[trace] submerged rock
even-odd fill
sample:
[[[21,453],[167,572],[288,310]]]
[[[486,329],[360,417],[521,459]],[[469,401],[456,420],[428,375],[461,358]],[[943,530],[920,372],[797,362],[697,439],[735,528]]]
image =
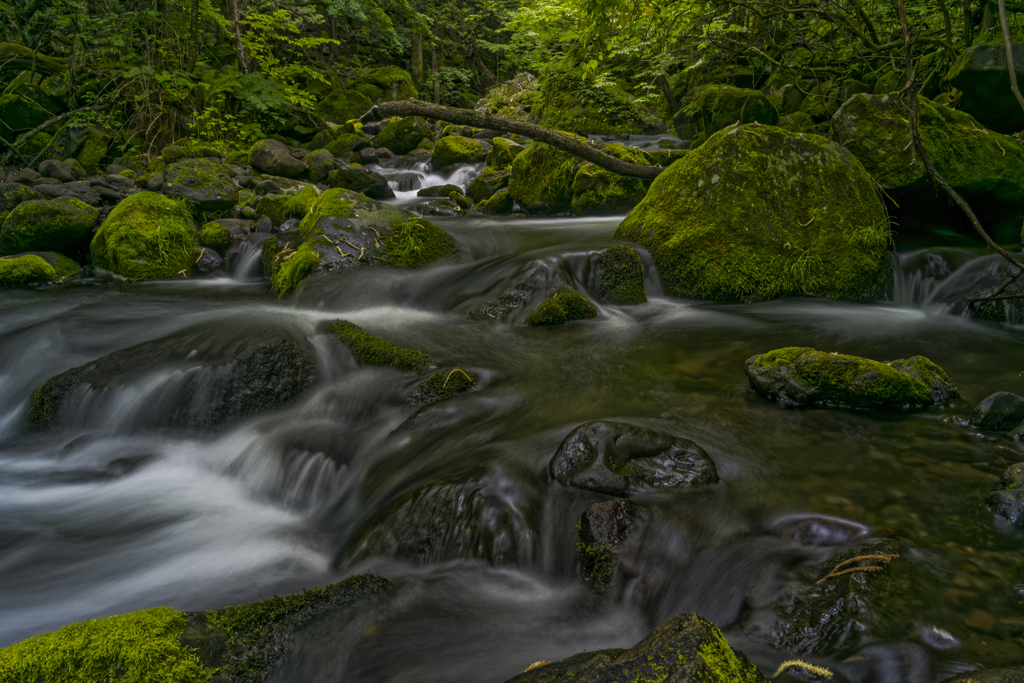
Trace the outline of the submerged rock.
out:
[[[649,518],[647,511],[628,500],[621,499],[593,503],[580,518],[577,548],[581,563],[581,577],[586,581],[602,586],[607,586],[614,576],[618,563],[617,555],[624,550],[626,545],[634,542]]]
[[[343,320],[330,324],[326,331],[349,348],[356,360],[362,364],[393,367],[397,369],[424,372],[432,366],[433,362],[429,356],[419,351],[400,347],[372,335],[353,323]]]
[[[286,335],[271,330],[253,335],[251,331],[228,342],[209,333],[206,328],[196,328],[188,336],[174,335],[121,350],[51,377],[32,394],[28,415],[28,423],[35,428],[57,427],[80,408],[87,411],[91,399],[117,387],[139,382],[147,376],[177,373],[159,386],[150,416],[158,425],[196,429],[207,429],[288,405],[314,384],[317,375],[315,362],[307,350]]]
[[[990,511],[1006,519],[1010,524],[1020,527],[1024,527],[1024,463],[1018,463],[1008,468],[996,483],[994,491],[986,497],[985,504]]]
[[[602,251],[596,261],[597,294],[606,303],[616,305],[625,305],[643,303],[647,301],[642,260],[636,250],[626,245],[617,245]]]
[[[462,393],[476,386],[478,378],[476,373],[458,368],[451,368],[437,371],[426,380],[415,386],[403,402],[404,405],[419,408],[434,404],[453,397],[457,394]]]
[[[861,409],[899,408],[916,409],[946,405],[958,397],[956,390],[943,370],[926,358],[919,356],[884,363],[860,357],[818,351],[812,348],[788,347],[751,357],[746,363],[746,371],[751,387],[756,393],[785,407],[837,407]]]
[[[612,649],[584,652],[562,660],[537,666],[511,679],[506,683],[561,683],[565,681],[577,681],[589,683],[620,683],[624,681],[659,681],[663,683],[760,683],[768,681],[742,652],[731,648],[719,629],[710,622],[693,613],[684,613],[669,619],[631,649]]]
[[[884,295],[893,276],[888,247],[890,232],[884,209],[863,167],[844,147],[822,137],[790,133],[774,127],[747,125],[718,132],[704,144],[657,176],[644,200],[624,219],[614,237],[642,245],[650,251],[668,295],[725,301],[739,301],[805,295],[870,302]]]
[[[625,423],[594,421],[577,427],[565,438],[549,465],[550,476],[564,485],[612,495],[623,496],[653,488],[665,488],[711,484],[718,481],[717,471],[711,458],[693,441],[658,432],[654,430]]]
[[[961,674],[945,679],[940,683],[1024,683],[1024,666],[1013,667],[973,671]]]
[[[1012,430],[1024,421],[1024,398],[1009,392],[997,392],[982,400],[975,409],[970,419],[971,426],[984,431],[995,431],[1006,432]]]
[[[545,326],[560,325],[568,322],[595,317],[598,313],[596,307],[579,292],[569,286],[562,286],[555,289],[549,298],[528,315],[525,320],[528,325],[535,326]]]

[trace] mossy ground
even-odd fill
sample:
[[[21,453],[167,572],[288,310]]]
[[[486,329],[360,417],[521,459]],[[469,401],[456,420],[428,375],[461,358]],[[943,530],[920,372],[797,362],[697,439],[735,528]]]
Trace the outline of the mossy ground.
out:
[[[544,302],[526,317],[525,322],[532,326],[544,326],[559,325],[571,321],[595,317],[598,312],[595,306],[580,293],[569,287],[564,287],[555,291],[548,300]]]
[[[458,248],[453,238],[436,225],[422,218],[411,218],[397,223],[393,226],[391,234],[386,237],[384,241],[388,264],[403,267],[417,267],[435,261],[451,257],[458,254]]]
[[[42,258],[33,254],[17,256],[11,256],[0,258],[0,287],[12,288],[45,283],[55,280],[58,276],[55,268]]]
[[[822,137],[790,133],[774,127],[750,125],[721,130],[699,148],[673,164],[656,178],[645,198],[618,227],[615,237],[648,247],[656,263],[666,292],[675,296],[738,302],[802,294],[868,302],[883,296],[893,274],[888,251],[890,232],[887,216],[866,172],[857,160],[840,146]]]
[[[96,619],[68,625],[54,632],[42,634],[0,650],[0,680],[16,683],[78,683],[116,680],[125,683],[204,683],[210,680],[212,672],[203,666],[193,652],[182,646],[178,638],[187,620],[186,614],[164,607],[158,607],[132,613]]]
[[[187,274],[192,270],[197,259],[197,234],[189,211],[184,202],[150,192],[140,192],[120,202],[110,213],[92,239],[91,250],[94,264],[131,280],[146,280]]]
[[[348,347],[359,362],[363,364],[393,367],[397,369],[424,372],[433,364],[431,358],[420,351],[402,348],[368,333],[358,326],[348,321],[339,321],[328,326],[327,331]]]

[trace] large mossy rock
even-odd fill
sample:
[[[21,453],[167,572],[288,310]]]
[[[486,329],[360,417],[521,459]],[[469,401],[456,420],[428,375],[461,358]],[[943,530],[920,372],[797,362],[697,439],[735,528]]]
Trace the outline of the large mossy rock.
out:
[[[632,648],[599,650],[581,653],[559,661],[532,667],[527,671],[511,679],[506,683],[563,683],[570,680],[591,683],[612,683],[654,681],[662,683],[767,683],[767,680],[741,651],[732,649],[719,629],[695,613],[684,613],[669,619]]]
[[[274,291],[281,295],[292,292],[309,276],[340,272],[359,267],[393,265],[421,265],[431,259],[457,257],[458,249],[451,237],[438,227],[422,219],[410,219],[406,213],[361,194],[338,188],[326,191],[314,202],[298,229],[275,235],[264,243],[263,252],[264,265]],[[402,237],[393,243],[389,238],[397,228]]]
[[[13,131],[31,130],[54,116],[36,103],[18,94],[13,93],[0,96],[0,120],[4,121],[4,126],[0,128],[0,137],[9,141],[13,141]]]
[[[515,158],[512,165],[508,188],[510,198],[529,213],[539,215],[565,214],[571,211],[573,195],[572,187],[576,172],[581,164],[580,160],[573,156],[548,145],[534,142]]]
[[[775,125],[779,119],[778,111],[766,95],[760,91],[725,85],[708,85],[699,89],[688,104],[677,114],[673,121],[674,128],[679,136],[685,139],[694,139],[696,144],[701,143],[714,133],[729,126],[736,124],[760,123],[766,125]]]
[[[564,485],[617,496],[623,496],[652,489],[712,484],[718,481],[718,474],[714,463],[701,447],[691,440],[672,436],[654,430],[625,423],[594,421],[577,427],[563,441],[549,465],[550,476]]]
[[[616,305],[626,305],[643,303],[647,301],[642,260],[636,250],[626,245],[617,245],[604,250],[598,255],[595,265],[598,296],[606,303]]]
[[[8,213],[21,203],[32,200],[39,200],[44,199],[42,195],[30,187],[21,183],[7,182],[0,182],[0,226]]]
[[[524,146],[514,141],[500,137],[496,137],[491,140],[492,148],[487,152],[486,159],[486,164],[489,169],[497,170],[501,170],[509,168],[518,154],[525,150]]]
[[[76,262],[60,254],[53,252],[39,252],[17,254],[9,256],[0,257],[0,287],[7,288],[15,288],[56,282],[79,272],[80,268]]]
[[[835,407],[861,409],[916,409],[945,406],[960,396],[944,371],[928,359],[920,356],[886,362],[880,362],[860,357],[825,352],[803,347],[786,347],[752,357],[746,361],[746,371],[751,387],[757,394],[787,407]]]
[[[944,179],[966,198],[995,237],[1006,241],[1017,238],[1024,215],[1024,147],[1010,137],[987,131],[971,115],[920,98],[920,137],[928,156]],[[927,223],[929,231],[949,225],[958,225],[963,233],[974,236],[973,228],[960,215],[959,209],[948,204],[940,188],[933,180],[910,142],[905,109],[893,96],[857,94],[845,102],[832,119],[832,127],[838,141],[857,157],[871,176],[900,206],[892,209],[898,217],[902,231],[906,232],[915,220]]]
[[[591,163],[585,163],[579,169],[573,178],[571,208],[574,215],[610,215],[627,213],[643,199],[649,189],[650,181],[622,176],[599,167]],[[618,144],[606,145],[603,151],[612,156],[643,166],[651,165],[644,153],[634,148],[628,148]]]
[[[257,216],[268,216],[275,226],[279,226],[287,220],[292,218],[301,219],[305,217],[320,194],[316,187],[312,185],[305,185],[296,192],[274,195],[266,195],[259,198],[253,206]]]
[[[618,85],[614,83],[599,85],[583,80],[576,74],[553,74],[542,80],[540,90],[541,104],[534,113],[539,115],[541,124],[545,127],[591,134],[630,134],[650,132],[656,123],[644,106]]]
[[[18,204],[7,216],[0,228],[0,255],[8,255],[31,251],[52,251],[70,253],[82,251],[98,221],[99,213],[97,209],[70,197],[61,197],[49,200],[32,200]]]
[[[552,326],[559,325],[574,321],[596,317],[598,313],[597,309],[592,303],[576,290],[568,286],[555,287],[547,299],[543,302],[525,318],[526,324],[532,326]]]
[[[230,210],[238,200],[238,187],[232,182],[227,167],[217,160],[209,158],[192,158],[183,160],[169,165],[164,172],[164,182],[160,192],[170,197],[185,199],[194,205],[199,212],[214,213]]]
[[[251,149],[250,154],[251,163],[255,168],[268,174],[290,178],[302,178],[307,171],[306,165],[292,155],[287,146],[277,140],[265,139],[254,144]]]
[[[457,135],[449,135],[437,141],[431,153],[431,165],[438,170],[459,164],[484,161],[487,151],[481,141]]]
[[[408,154],[417,148],[421,140],[425,138],[434,141],[433,130],[425,120],[417,116],[411,116],[389,124],[377,135],[375,141],[378,146],[384,147],[398,155]]]
[[[844,147],[822,137],[790,133],[777,128],[753,125],[736,127],[717,133],[705,143],[656,177],[644,199],[619,226],[614,237],[642,245],[651,252],[666,292],[671,295],[725,301],[759,300],[785,296],[811,295],[859,301],[882,298],[893,275],[888,248],[890,230],[885,212],[862,165]]]
[[[350,85],[351,89],[357,91],[376,103],[416,98],[418,94],[410,74],[402,68],[395,66],[386,66],[374,70],[354,81]]]
[[[1010,89],[1009,71],[1005,44],[1001,40],[999,45],[980,44],[969,47],[954,64],[946,77],[950,84],[962,92],[959,104],[961,110],[975,118],[986,127],[1004,134],[1010,134],[1024,131],[1024,110]],[[1018,83],[1024,83],[1024,43],[1014,43],[1012,50]]]
[[[138,382],[155,373],[176,371],[182,375],[182,381],[168,384],[160,393],[159,409],[147,417],[161,426],[194,429],[209,429],[289,405],[314,384],[317,376],[316,362],[305,344],[275,330],[259,329],[232,335],[206,326],[200,326],[170,336],[124,349],[51,377],[34,392],[31,398],[28,423],[35,428],[59,427],[70,415],[89,410],[91,401],[102,400],[103,393]]]
[[[475,178],[469,184],[465,194],[475,203],[483,202],[491,198],[499,191],[508,187],[511,172],[507,169],[499,170],[487,167]]]
[[[191,272],[199,256],[197,248],[198,237],[190,212],[183,202],[151,192],[140,192],[120,202],[109,214],[95,234],[91,243],[91,254],[95,265],[130,280],[145,280],[170,277]]]
[[[357,119],[371,108],[374,102],[364,94],[352,89],[333,91],[326,97],[321,99],[318,103],[318,109],[328,121],[340,125],[350,120]]]

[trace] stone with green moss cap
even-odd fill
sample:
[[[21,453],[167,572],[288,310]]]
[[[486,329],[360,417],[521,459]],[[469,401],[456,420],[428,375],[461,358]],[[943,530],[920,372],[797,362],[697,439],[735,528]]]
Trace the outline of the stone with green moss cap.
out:
[[[40,193],[28,186],[20,183],[12,183],[2,182],[0,185],[0,225],[2,225],[2,218],[16,207],[20,203],[32,200],[40,200],[44,198]]]
[[[286,145],[274,139],[264,139],[255,143],[250,150],[250,157],[252,165],[257,169],[265,173],[290,178],[298,178],[304,176],[307,172],[306,166],[299,160],[292,156],[290,151]]]
[[[752,389],[761,396],[787,407],[832,407],[862,409],[917,409],[945,406],[960,397],[944,371],[928,359],[921,356],[885,362],[802,347],[787,347],[751,357],[746,363],[746,372]]]
[[[597,256],[596,263],[597,295],[606,303],[617,305],[639,304],[647,301],[642,260],[636,250],[629,246],[619,244],[604,250]]]
[[[371,71],[350,84],[351,88],[363,94],[376,103],[414,98],[418,95],[411,76],[408,72],[397,66],[385,66]],[[357,118],[367,110],[364,110],[351,118]]]
[[[482,202],[487,200],[500,190],[508,187],[509,179],[511,171],[508,169],[497,170],[488,166],[475,178],[471,181],[465,193],[473,202]]]
[[[494,193],[491,197],[479,202],[476,206],[476,210],[486,214],[508,214],[512,212],[514,208],[514,201],[511,197],[507,188],[503,188]]]
[[[199,238],[199,244],[222,254],[227,250],[231,243],[228,229],[224,226],[215,222],[208,222],[201,227]]]
[[[53,281],[57,276],[55,269],[45,260],[38,255],[30,254],[20,254],[16,255],[0,257],[0,287],[9,288],[15,288],[48,283]]]
[[[765,94],[759,91],[724,85],[708,85],[698,90],[692,98],[675,117],[673,124],[678,135],[685,139],[694,139],[696,145],[701,143],[716,132],[737,123],[744,124],[756,122],[767,125],[777,124],[779,117],[778,111]]]
[[[238,200],[238,188],[232,181],[229,174],[229,169],[218,160],[204,157],[184,159],[168,166],[164,173],[164,182],[160,192],[172,198],[182,198],[192,203],[198,211],[209,213],[223,212],[232,208]]]
[[[264,215],[270,217],[275,226],[279,226],[287,220],[293,218],[301,219],[305,217],[320,194],[316,187],[312,185],[304,185],[296,191],[278,195],[265,195],[259,198],[253,207],[257,216]]]
[[[645,198],[618,227],[616,238],[642,245],[650,251],[668,295],[725,301],[741,301],[805,295],[860,301],[882,298],[893,276],[888,248],[890,233],[886,214],[862,165],[844,147],[822,137],[791,133],[772,127],[751,125],[725,129],[657,176]]]
[[[683,613],[669,619],[630,649],[609,649],[584,652],[562,660],[533,667],[506,683],[561,683],[568,681],[595,683],[766,683],[767,680],[742,652],[733,649],[716,626],[695,613]]]
[[[349,348],[356,360],[362,364],[392,367],[401,370],[409,370],[417,372],[424,372],[434,364],[429,356],[417,350],[402,348],[368,333],[360,327],[350,322],[342,320],[329,325],[326,330]]]
[[[97,209],[70,196],[47,200],[32,200],[18,204],[7,216],[0,228],[0,256],[29,251],[53,251],[73,253],[83,250],[100,215]]]
[[[516,156],[525,150],[524,146],[507,138],[498,137],[491,139],[492,147],[487,153],[486,158],[487,168],[497,170],[505,169],[510,167]]]
[[[430,141],[434,140],[433,130],[425,120],[417,116],[410,116],[389,124],[380,131],[375,140],[376,146],[384,147],[396,154],[401,155],[407,154],[418,148],[421,140],[426,139]]]
[[[532,214],[542,215],[563,214],[571,211],[573,195],[573,183],[577,171],[582,164],[580,160],[572,155],[545,144],[535,142],[515,158],[512,165],[508,188],[509,196],[528,212]]]
[[[650,181],[622,176],[603,169],[591,163],[586,163],[576,172],[572,185],[573,198],[571,204],[573,215],[602,215],[625,214],[641,201],[649,189]],[[651,165],[644,153],[634,148],[628,148],[618,144],[605,145],[604,151],[610,155],[643,166]]]
[[[525,322],[532,326],[547,326],[558,325],[573,321],[596,317],[598,312],[595,306],[581,294],[571,287],[564,286],[555,289],[547,299],[526,317]]]
[[[482,143],[478,140],[457,135],[449,135],[436,141],[435,146],[431,153],[431,165],[436,169],[446,168],[461,163],[471,163],[483,161],[486,156],[486,151]]]
[[[169,198],[153,192],[140,192],[120,202],[110,213],[98,230],[91,243],[91,252],[94,265],[131,280],[145,280],[186,275],[192,270],[198,257],[197,236],[189,210],[182,201]]]
[[[357,119],[372,107],[374,102],[362,93],[352,89],[335,90],[327,96],[319,100],[317,108],[327,120],[340,125],[352,119]]]

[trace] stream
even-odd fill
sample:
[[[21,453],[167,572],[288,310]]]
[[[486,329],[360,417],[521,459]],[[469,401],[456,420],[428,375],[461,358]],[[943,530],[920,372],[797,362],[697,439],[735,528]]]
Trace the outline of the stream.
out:
[[[540,283],[569,282],[594,301],[593,261],[623,218],[510,218],[474,216],[431,219],[457,239],[463,261],[413,270],[368,268],[313,282],[296,299],[273,297],[253,253],[238,255],[235,277],[124,285],[97,278],[37,291],[3,291],[0,301],[0,646],[83,619],[159,605],[185,610],[210,609],[333,582],[357,572],[375,571],[395,581],[400,596],[357,650],[345,654],[351,681],[501,683],[533,663],[604,647],[630,647],[664,619],[692,610],[711,620],[769,676],[787,655],[761,643],[756,626],[793,585],[837,548],[800,545],[776,531],[794,518],[841,518],[870,536],[907,538],[924,580],[892,610],[913,625],[861,646],[889,647],[879,657],[890,663],[906,661],[900,644],[914,644],[930,661],[898,680],[933,680],[970,666],[1005,666],[1024,662],[1022,597],[1006,578],[1024,563],[1020,532],[1000,527],[979,503],[997,477],[1024,454],[1018,441],[975,434],[962,421],[976,402],[998,390],[1024,394],[1024,331],[1016,326],[974,322],[950,313],[948,303],[1000,266],[992,257],[968,250],[920,250],[896,255],[894,301],[865,305],[806,298],[726,306],[665,297],[648,262],[647,304],[599,307],[598,317],[552,329],[473,318],[469,314],[526,276]],[[226,345],[250,331],[269,327],[306,342],[316,358],[318,383],[291,406],[212,430],[186,431],[162,423],[160,396],[191,370],[185,365],[135,377],[108,389],[59,429],[37,433],[24,427],[29,396],[47,377],[119,350],[161,337],[180,345]],[[700,491],[685,489],[633,497],[657,512],[660,532],[644,536],[649,578],[600,593],[580,583],[575,531],[580,514],[604,495],[569,489],[549,480],[547,465],[568,432],[598,418],[641,425],[694,440],[713,458],[722,482]],[[943,367],[966,400],[959,410],[887,415],[831,410],[786,410],[753,395],[743,370],[747,357],[783,346],[803,346],[884,360],[924,355]],[[484,524],[489,542],[452,557],[419,561],[408,549],[361,531],[424,484],[467,484],[476,497],[453,517],[453,533]],[[322,323],[346,319],[391,342],[429,353],[443,367],[469,368],[482,378],[481,388],[416,412],[401,401],[419,378],[398,370],[360,366],[329,344]],[[416,185],[407,177],[393,204],[413,205]],[[947,634],[959,647],[938,646],[923,633]],[[843,656],[812,658],[843,670]]]

